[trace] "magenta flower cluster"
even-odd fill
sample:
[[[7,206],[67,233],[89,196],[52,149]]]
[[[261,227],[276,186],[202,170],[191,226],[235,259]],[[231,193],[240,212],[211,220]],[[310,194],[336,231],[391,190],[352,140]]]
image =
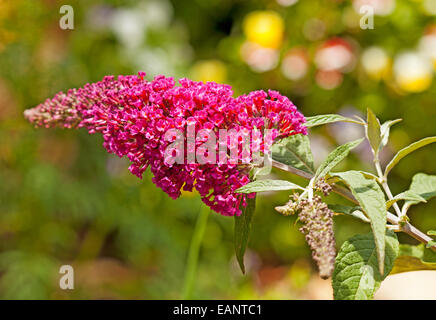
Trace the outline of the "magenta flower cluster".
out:
[[[140,72],[138,76],[120,76],[116,79],[109,75],[99,82],[85,85],[83,88],[70,90],[65,94],[61,92],[38,106],[25,112],[26,118],[37,126],[48,127],[60,126],[68,128],[79,127],[86,127],[90,133],[102,133],[104,140],[104,146],[108,151],[121,157],[126,155],[132,163],[128,170],[141,178],[144,171],[149,167],[154,176],[152,181],[172,198],[177,199],[181,194],[181,190],[191,191],[195,188],[199,193],[203,201],[213,210],[224,215],[239,215],[241,206],[246,206],[246,197],[255,196],[234,193],[236,189],[250,182],[249,175],[250,166],[243,163],[211,163],[201,164],[197,163],[169,164],[165,159],[165,150],[171,142],[165,138],[165,133],[172,129],[183,131],[189,126],[194,126],[196,132],[203,130],[217,134],[220,129],[236,130],[238,132],[263,132],[266,128],[271,131],[271,140],[295,134],[306,134],[305,119],[289,99],[274,91],[257,91],[235,98],[230,86],[211,82],[205,83],[183,79],[179,80],[180,86],[176,86],[173,79],[158,75],[152,82],[144,79],[145,73]],[[205,141],[195,141],[196,146],[200,146]]]

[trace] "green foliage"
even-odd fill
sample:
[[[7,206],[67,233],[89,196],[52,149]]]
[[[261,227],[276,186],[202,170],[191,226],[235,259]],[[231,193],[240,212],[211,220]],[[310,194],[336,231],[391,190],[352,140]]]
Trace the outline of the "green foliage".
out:
[[[306,121],[305,126],[309,128],[326,124],[338,122],[347,122],[359,124],[363,124],[363,123],[357,120],[335,114],[328,114],[324,115],[320,115],[309,117],[306,118],[307,122]]]
[[[70,31],[58,30],[60,1],[3,1],[0,16],[0,133],[3,138],[0,146],[0,298],[45,299],[129,298],[178,299],[182,290],[186,258],[200,202],[198,196],[185,193],[175,202],[154,186],[147,172],[141,182],[127,172],[128,163],[106,153],[101,147],[101,137],[88,135],[85,131],[35,130],[23,119],[22,111],[43,101],[57,92],[99,80],[105,75],[134,74],[139,70],[146,70],[148,80],[157,74],[192,78],[199,60],[217,60],[227,76],[217,80],[209,68],[207,75],[211,80],[231,84],[236,95],[259,89],[275,88],[290,98],[304,114],[364,112],[368,105],[380,119],[404,118],[404,125],[390,132],[391,126],[401,120],[387,121],[381,125],[379,151],[385,146],[386,156],[393,149],[425,136],[434,135],[434,119],[435,83],[425,91],[408,95],[393,89],[391,78],[372,81],[361,70],[340,74],[342,83],[336,89],[328,90],[319,86],[312,72],[299,81],[287,80],[282,73],[287,50],[297,46],[310,53],[331,37],[348,37],[364,50],[370,46],[383,46],[392,58],[407,48],[414,48],[434,18],[423,11],[423,5],[411,5],[399,0],[393,14],[385,17],[375,16],[377,33],[358,32],[344,22],[352,10],[351,3],[327,3],[321,0],[301,1],[287,8],[273,2],[269,9],[279,12],[286,22],[286,35],[291,29],[293,37],[287,37],[279,50],[280,58],[275,69],[263,73],[253,72],[241,58],[241,47],[246,39],[240,30],[245,13],[265,8],[261,2],[223,1],[149,1],[109,0],[103,6],[96,0],[74,3],[76,30]],[[232,239],[232,219],[211,214],[206,229],[192,296],[200,298],[262,298],[252,284],[263,275],[255,273],[235,281],[227,267],[234,250]],[[250,244],[267,268],[270,260],[280,267],[311,258],[297,227],[290,227],[297,217],[284,217],[273,214],[272,205],[288,199],[286,190],[258,200],[255,232]],[[333,114],[307,117],[314,151],[321,152],[320,141],[336,144],[348,135],[347,126],[360,128],[364,121]],[[314,175],[315,171],[308,136],[298,135],[281,140],[273,146],[273,159]],[[408,189],[410,178],[417,172],[436,172],[433,148],[417,154],[411,165],[399,166],[395,172],[389,169],[390,183],[396,193]],[[80,287],[69,293],[57,291],[58,267],[70,262],[84,278]],[[410,190],[427,200],[436,195],[435,177],[420,173],[413,178]],[[136,47],[131,47],[131,36],[119,33],[111,17],[134,16],[130,23],[138,23],[138,16],[143,17],[134,35],[143,35]],[[426,229],[435,228],[435,201],[412,209],[414,223]],[[348,233],[361,233],[367,226],[340,218],[334,222],[337,240],[340,244]],[[357,204],[339,207],[342,200],[332,194],[327,201],[335,203],[334,210],[368,221],[366,214]],[[308,39],[305,26],[309,18],[323,23],[325,33],[315,41]],[[359,148],[353,157],[344,158],[344,166],[366,169],[367,159],[364,148]],[[289,292],[276,294],[274,298],[301,298],[307,287],[298,293],[284,280]],[[428,269],[433,263],[423,257],[430,252],[421,245],[422,252],[412,259]],[[274,176],[302,184],[294,175],[275,171]],[[423,200],[417,197],[401,199],[409,206]],[[372,173],[360,171],[368,179],[379,181]],[[312,269],[304,263],[303,271],[310,278]],[[316,66],[310,57],[309,69],[315,71]],[[243,230],[237,237],[242,242],[241,237],[249,231]],[[111,274],[109,284],[102,277]],[[268,171],[260,168],[256,176]],[[318,128],[323,124],[334,124],[325,128]],[[153,15],[146,11],[150,4]],[[353,58],[361,58],[355,51]]]
[[[315,174],[314,179],[315,181],[320,178],[322,178],[326,175],[329,174],[332,169],[344,159],[346,158],[350,151],[359,145],[363,140],[363,138],[345,144],[338,147],[330,153],[326,159],[318,168]]]
[[[310,147],[310,142],[308,136],[299,134],[282,139],[272,145],[272,158],[277,161],[291,166],[311,174],[315,173],[313,161],[313,156]]]
[[[401,119],[397,119],[395,120],[391,120],[387,121],[381,125],[380,130],[381,140],[378,151],[380,152],[388,143],[389,136],[390,134],[390,130],[391,126],[403,120]]]
[[[369,179],[371,179],[375,181],[378,181],[378,177],[375,175],[371,173],[363,171],[359,171],[362,175]]]
[[[431,240],[426,244],[426,248],[436,247],[436,242],[435,240]],[[431,236],[435,236],[436,235],[436,231],[434,230],[430,230],[426,233]]]
[[[370,220],[373,232],[379,265],[380,274],[383,274],[385,250],[385,237],[384,237],[386,226],[386,216],[387,214],[384,195],[378,184],[372,180],[365,178],[360,172],[354,171],[347,171],[349,172],[335,173],[333,175],[341,178],[349,187],[351,191],[359,203],[362,209]]]
[[[271,173],[271,167],[269,166],[263,166],[261,167],[255,167],[251,169],[250,174],[250,179],[254,181],[255,180],[256,180],[258,176],[265,176]]]
[[[372,110],[368,108],[367,111],[367,124],[365,125],[366,133],[367,138],[371,146],[374,153],[374,157],[378,160],[378,155],[382,141],[381,129],[380,122],[372,111]]]
[[[408,146],[400,150],[394,157],[387,166],[385,170],[385,175],[386,177],[389,173],[399,161],[409,154],[416,150],[425,146],[432,143],[436,142],[436,137],[428,137],[411,144]]]
[[[377,252],[376,245],[374,241],[374,235],[370,233],[363,235],[357,235],[344,242],[338,254],[336,259],[332,282],[335,300],[365,300],[372,299],[374,294],[391,270],[393,266],[399,250],[399,244],[396,235],[392,232],[387,232],[384,236],[386,244],[386,254],[384,260],[384,273],[379,272],[377,260]]]
[[[386,231],[388,210],[393,205],[402,200],[409,204],[424,202],[429,198],[435,195],[434,177],[421,174],[416,175],[413,180],[410,189],[393,197],[385,180],[388,172],[394,165],[388,165],[384,178],[379,168],[379,153],[388,142],[390,127],[400,120],[388,121],[381,125],[374,113],[368,108],[368,117],[365,125],[366,135],[373,151],[375,164],[378,171],[379,177],[367,172],[354,170],[338,173],[331,173],[332,169],[348,155],[350,151],[361,143],[363,139],[356,140],[340,146],[330,153],[316,171],[312,179],[312,183],[305,189],[287,181],[279,180],[264,180],[251,182],[237,191],[246,193],[279,190],[303,189],[302,197],[313,192],[312,188],[314,182],[327,175],[333,178],[338,178],[347,185],[359,206],[349,206],[338,204],[330,204],[329,208],[337,214],[346,214],[371,224],[372,233],[353,237],[344,243],[336,259],[335,270],[332,281],[335,299],[371,299],[383,280],[391,271],[399,251],[399,245],[396,235],[391,231]],[[307,173],[312,173],[313,163],[309,140],[305,138],[300,137],[279,141],[274,147],[275,160],[291,166],[296,166]],[[433,268],[431,262],[424,261],[415,252],[415,256],[407,257],[402,254],[395,270],[404,270],[416,268]],[[430,137],[412,145],[400,151],[394,158],[391,163],[396,163],[409,153],[433,141]],[[344,121],[341,117],[322,116],[310,119],[309,126],[339,121]],[[290,210],[285,206],[276,208],[279,212]],[[435,245],[436,241],[431,240],[427,244],[427,248]],[[387,201],[379,183],[383,185],[388,197]],[[238,260],[243,268],[239,254]]]
[[[0,271],[2,274],[0,281],[0,289],[5,299],[44,299],[53,292],[52,283],[55,279],[58,272],[57,265],[54,259],[42,254],[35,254],[22,251],[11,251],[0,254]],[[26,284],[26,290],[23,290],[22,284]]]
[[[436,246],[436,242],[435,240],[431,240],[426,244],[426,248],[431,248]]]
[[[425,248],[424,243],[416,246],[404,244],[401,244],[399,253],[392,270],[391,274],[413,271],[424,270],[436,270],[436,253],[430,250]]]
[[[417,173],[412,179],[412,183],[411,183],[409,191],[413,192],[417,194],[425,200],[428,200],[436,196],[436,175],[429,175],[422,173]],[[418,203],[419,201],[408,199],[407,203],[410,205]]]
[[[396,202],[401,200],[405,200],[410,203],[428,202],[426,201],[427,200],[414,191],[408,190],[397,195],[392,199],[387,201],[386,204],[386,208],[388,209]]]
[[[338,214],[345,214],[359,219],[363,221],[368,223],[370,221],[363,211],[361,209],[359,206],[348,206],[336,204],[334,205],[332,204],[327,206],[335,213]]]
[[[198,216],[190,246],[186,267],[185,275],[184,284],[182,292],[182,299],[185,300],[191,297],[195,281],[195,277],[197,272],[197,268],[200,248],[204,235],[207,225],[208,218],[211,212],[211,210],[205,205],[203,205],[200,212]]]
[[[288,181],[280,180],[272,180],[267,179],[263,180],[259,180],[253,181],[236,190],[236,192],[241,193],[248,193],[268,191],[288,190],[297,189],[303,189],[303,188],[295,184]]]
[[[236,256],[238,262],[242,272],[245,273],[244,256],[248,242],[251,229],[253,216],[255,211],[256,202],[256,198],[248,198],[247,201],[247,205],[240,216],[235,216],[235,222],[234,241]]]

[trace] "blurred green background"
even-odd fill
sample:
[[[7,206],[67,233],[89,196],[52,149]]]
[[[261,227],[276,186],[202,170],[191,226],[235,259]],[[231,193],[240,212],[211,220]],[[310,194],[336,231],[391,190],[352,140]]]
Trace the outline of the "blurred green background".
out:
[[[22,113],[59,91],[100,80],[104,75],[134,74],[143,69],[149,79],[158,74],[232,84],[236,96],[256,89],[276,89],[289,97],[306,116],[330,113],[363,115],[370,106],[382,121],[399,117],[404,120],[392,129],[392,140],[381,157],[385,162],[400,148],[417,139],[435,134],[436,86],[433,78],[436,65],[436,0],[374,0],[370,1],[224,0],[114,0],[110,1],[0,0],[0,298],[67,299],[111,298],[176,299],[182,295],[189,246],[201,204],[197,195],[186,193],[175,202],[151,183],[148,172],[141,181],[129,173],[127,161],[106,153],[102,146],[102,138],[82,130],[37,130],[24,120]],[[288,193],[260,194],[247,257],[248,272],[244,277],[236,266],[233,250],[233,219],[213,213],[209,218],[201,248],[192,297],[202,299],[314,299],[331,297],[330,282],[319,279],[308,249],[293,217],[282,217],[272,209],[287,202]],[[418,172],[436,173],[435,146],[429,146],[404,159],[391,174],[391,188],[395,194],[407,189],[412,176]],[[318,163],[337,145],[363,135],[360,127],[338,123],[311,131],[312,149]],[[425,231],[436,227],[435,202],[411,208],[412,222]],[[336,217],[335,224],[338,247],[348,237],[369,230],[366,225],[347,217]],[[336,169],[362,168],[371,170],[368,145],[363,145]],[[75,272],[75,290],[59,290],[59,267],[65,264],[73,265]],[[66,3],[74,8],[74,30],[61,30],[59,8]],[[360,29],[360,7],[370,3],[374,9],[374,28]],[[274,171],[274,175],[304,183],[289,175]],[[400,236],[403,242],[414,243],[408,236]],[[331,195],[330,202],[343,201]]]

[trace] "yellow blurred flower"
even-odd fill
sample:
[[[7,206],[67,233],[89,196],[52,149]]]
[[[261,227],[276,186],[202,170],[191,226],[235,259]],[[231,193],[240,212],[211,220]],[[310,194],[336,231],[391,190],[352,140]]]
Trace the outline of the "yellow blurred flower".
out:
[[[429,88],[432,82],[433,74],[432,65],[430,61],[423,56],[413,52],[408,52],[400,55],[395,59],[394,66],[394,77],[397,84],[401,89],[407,92],[421,92]]]
[[[192,78],[197,81],[207,82],[211,81],[219,83],[223,83],[226,82],[227,76],[227,72],[226,65],[222,62],[218,60],[204,60],[196,62],[191,71],[192,73]]]
[[[243,22],[243,30],[248,40],[248,41],[259,44],[263,47],[270,48],[277,48],[281,46],[283,38],[284,28],[284,22],[281,16],[273,11],[253,11],[246,16]]]
[[[428,76],[423,77],[415,79],[407,79],[407,77],[401,78],[400,76],[397,80],[398,83],[403,90],[410,92],[421,92],[426,90],[430,85],[432,81],[432,77]]]
[[[363,68],[369,77],[374,79],[379,80],[383,78],[385,79],[389,76],[391,67],[391,61],[386,51],[379,47],[374,46],[369,48],[365,49],[361,56],[361,63]]]

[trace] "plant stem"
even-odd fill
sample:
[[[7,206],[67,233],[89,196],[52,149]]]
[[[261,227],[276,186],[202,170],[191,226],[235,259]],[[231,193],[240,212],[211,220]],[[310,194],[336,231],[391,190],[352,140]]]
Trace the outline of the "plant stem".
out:
[[[304,171],[282,163],[275,160],[272,160],[272,166],[282,170],[285,171],[289,172],[295,175],[297,175],[304,178],[308,180],[311,180],[313,177],[313,175]]]
[[[195,282],[195,278],[197,270],[199,253],[201,245],[207,224],[208,217],[210,212],[209,208],[203,204],[199,214],[197,220],[194,231],[191,241],[187,260],[186,269],[184,279],[184,283],[182,293],[182,299],[186,300],[191,299],[191,297]]]
[[[391,191],[384,175],[383,174],[380,163],[378,159],[375,159],[374,163],[377,171],[378,177],[385,192],[388,197],[389,200],[393,200],[393,195]],[[397,203],[395,202],[394,201],[393,206],[393,207],[398,217],[401,217],[402,215],[401,211]]]
[[[399,218],[390,212],[387,212],[387,219],[391,224],[398,225],[401,231],[409,235],[422,243],[426,244],[433,239],[412,225],[408,222],[400,222]],[[313,175],[304,171],[298,169],[279,162],[272,159],[272,166],[274,167],[293,174],[299,176],[308,180],[312,179]],[[356,204],[359,204],[351,192],[347,189],[336,185],[332,187],[334,192],[351,201]],[[429,248],[436,252],[436,245]]]

